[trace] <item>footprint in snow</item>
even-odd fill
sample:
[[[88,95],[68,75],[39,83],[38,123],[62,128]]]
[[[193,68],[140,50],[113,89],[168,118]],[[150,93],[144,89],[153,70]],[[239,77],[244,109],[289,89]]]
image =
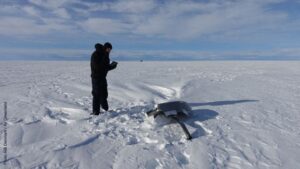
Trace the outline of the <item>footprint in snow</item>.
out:
[[[64,124],[69,124],[78,121],[82,121],[90,118],[90,117],[89,113],[83,110],[79,109],[70,108],[60,107],[48,107],[45,116],[45,120],[50,122],[55,121],[57,121]]]

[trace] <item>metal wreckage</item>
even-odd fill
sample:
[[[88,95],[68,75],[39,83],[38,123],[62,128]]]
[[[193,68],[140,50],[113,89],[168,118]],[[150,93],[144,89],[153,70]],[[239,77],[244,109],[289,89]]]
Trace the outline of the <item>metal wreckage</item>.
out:
[[[182,101],[171,101],[173,102],[168,102],[157,104],[154,109],[151,110],[147,112],[148,117],[149,116],[153,116],[155,118],[159,115],[166,116],[164,117],[170,118],[174,120],[180,125],[184,132],[188,141],[189,140],[193,139],[190,133],[185,125],[181,120],[182,118],[191,116],[192,110],[191,108],[186,102]]]

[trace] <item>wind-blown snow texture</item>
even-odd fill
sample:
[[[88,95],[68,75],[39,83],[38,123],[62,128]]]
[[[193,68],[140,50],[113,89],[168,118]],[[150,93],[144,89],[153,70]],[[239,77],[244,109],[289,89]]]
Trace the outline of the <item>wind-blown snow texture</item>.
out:
[[[109,168],[120,169],[133,169],[137,168],[154,169],[174,169],[178,168],[195,169],[215,168],[264,169],[284,168],[289,169],[300,169],[300,112],[300,62],[256,62],[121,62],[116,70],[110,72],[108,78],[110,111],[98,117],[90,118],[91,106],[91,86],[89,62],[0,62],[0,100],[8,102],[8,157],[7,168],[45,168],[52,169],[56,168],[105,169]],[[187,141],[179,125],[167,119],[160,117],[155,120],[151,117],[146,117],[145,112],[153,108],[155,104],[173,100],[182,100],[188,102],[193,110],[193,116],[185,121],[194,139]],[[1,154],[0,168],[4,168]],[[3,142],[3,133],[1,133],[1,145]],[[3,117],[1,117],[1,128],[3,124]]]

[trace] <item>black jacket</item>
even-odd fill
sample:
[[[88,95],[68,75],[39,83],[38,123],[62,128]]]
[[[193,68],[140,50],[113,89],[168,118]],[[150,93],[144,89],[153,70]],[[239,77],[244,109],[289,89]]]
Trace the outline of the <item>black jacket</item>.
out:
[[[96,47],[96,49],[91,56],[90,67],[91,65],[91,77],[94,78],[101,79],[105,79],[107,75],[107,72],[115,68],[116,68],[116,66],[110,64],[109,53],[105,51],[103,46],[101,45],[100,45]]]

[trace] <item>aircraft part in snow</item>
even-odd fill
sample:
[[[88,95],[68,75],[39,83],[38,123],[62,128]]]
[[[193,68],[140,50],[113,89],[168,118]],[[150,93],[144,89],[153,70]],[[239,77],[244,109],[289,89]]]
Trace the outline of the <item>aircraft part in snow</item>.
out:
[[[186,102],[182,101],[174,101],[172,102],[168,102],[157,104],[155,109],[148,111],[147,114],[149,116],[154,116],[155,119],[158,115],[163,115],[170,118],[174,119],[175,121],[179,123],[183,130],[188,140],[192,139],[192,137],[190,134],[190,133],[183,122],[179,120],[183,117],[186,117],[190,115],[190,113],[192,110],[188,104]]]

